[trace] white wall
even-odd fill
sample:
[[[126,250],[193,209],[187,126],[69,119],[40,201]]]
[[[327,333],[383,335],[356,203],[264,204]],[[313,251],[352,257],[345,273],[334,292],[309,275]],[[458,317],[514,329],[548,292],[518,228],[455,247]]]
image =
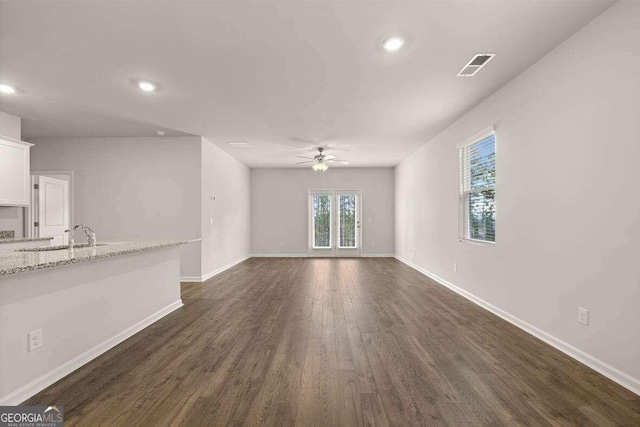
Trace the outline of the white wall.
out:
[[[202,267],[202,276],[207,277],[225,267],[247,258],[250,253],[250,169],[213,144],[202,138],[202,245],[201,261]]]
[[[363,254],[394,254],[394,195],[394,173],[392,168],[333,168],[323,174],[306,169],[251,169],[251,225],[252,229],[251,246],[252,254],[277,254],[306,255],[308,250],[308,189],[341,189],[362,190],[362,210]]]
[[[8,207],[0,206],[0,230],[13,230],[16,237],[23,237],[23,221],[23,208],[19,207]],[[17,116],[0,111],[0,135],[9,137],[14,139],[21,140],[21,118]]]
[[[21,118],[17,116],[13,115],[0,111],[0,135],[9,137],[14,139],[21,140]]]
[[[23,212],[24,208],[18,207],[0,206],[0,231],[14,231],[15,237],[23,237],[24,233],[24,226],[23,228],[24,219]]]
[[[640,53],[640,3],[620,1],[396,167],[396,254],[589,355],[583,358],[634,390],[640,391],[640,266],[640,198],[636,189],[640,178],[640,123],[638,116]],[[455,144],[495,123],[497,128],[497,241],[494,248],[458,242],[458,156]],[[578,305],[590,309],[590,324],[587,328],[576,321]],[[452,264],[458,263],[459,271],[454,274]]]
[[[149,138],[104,138],[38,139],[32,148],[31,165],[32,170],[71,170],[75,172],[74,181],[75,222],[85,224],[95,229],[98,240],[131,239],[188,239],[201,238],[201,151],[202,139],[198,137],[163,138],[153,137]],[[200,244],[182,246],[182,276],[201,276]]]

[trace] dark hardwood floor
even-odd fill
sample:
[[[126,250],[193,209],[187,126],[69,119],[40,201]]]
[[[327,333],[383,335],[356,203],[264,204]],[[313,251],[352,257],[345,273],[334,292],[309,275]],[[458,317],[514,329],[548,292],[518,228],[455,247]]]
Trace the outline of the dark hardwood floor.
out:
[[[67,425],[332,425],[336,426],[363,425],[640,425],[640,398],[558,351],[432,281],[394,259],[277,259],[255,258],[245,262],[203,284],[182,284],[185,306],[141,332],[29,400],[27,404],[64,404]]]

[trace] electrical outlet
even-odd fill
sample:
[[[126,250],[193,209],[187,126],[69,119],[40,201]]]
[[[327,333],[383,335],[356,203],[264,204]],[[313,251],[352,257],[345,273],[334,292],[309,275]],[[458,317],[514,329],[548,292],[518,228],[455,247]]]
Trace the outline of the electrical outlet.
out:
[[[589,310],[585,308],[579,307],[578,308],[578,322],[582,324],[587,325],[589,324]]]
[[[37,349],[42,347],[43,346],[42,335],[42,331],[43,330],[39,329],[33,331],[28,334],[29,348],[29,352],[35,351]]]
[[[458,271],[458,265],[457,263],[453,263],[453,271],[456,272]]]

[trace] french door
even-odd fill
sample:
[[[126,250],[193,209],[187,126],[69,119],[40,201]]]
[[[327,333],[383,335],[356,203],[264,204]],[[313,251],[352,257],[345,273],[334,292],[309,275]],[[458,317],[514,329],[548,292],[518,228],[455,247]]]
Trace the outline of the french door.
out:
[[[309,256],[327,256],[352,257],[361,255],[362,230],[360,226],[361,222],[361,192],[357,190],[309,190]]]

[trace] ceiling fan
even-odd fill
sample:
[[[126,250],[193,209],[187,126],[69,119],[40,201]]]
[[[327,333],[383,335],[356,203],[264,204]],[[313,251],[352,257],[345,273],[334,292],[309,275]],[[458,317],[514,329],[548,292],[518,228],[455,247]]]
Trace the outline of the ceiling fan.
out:
[[[298,158],[307,159],[307,160],[295,163],[298,164],[312,163],[312,169],[315,171],[325,171],[329,168],[328,163],[332,163],[349,164],[349,161],[339,160],[335,159],[335,155],[331,154],[323,154],[324,147],[318,147],[317,149],[319,153],[313,157],[297,156]]]

